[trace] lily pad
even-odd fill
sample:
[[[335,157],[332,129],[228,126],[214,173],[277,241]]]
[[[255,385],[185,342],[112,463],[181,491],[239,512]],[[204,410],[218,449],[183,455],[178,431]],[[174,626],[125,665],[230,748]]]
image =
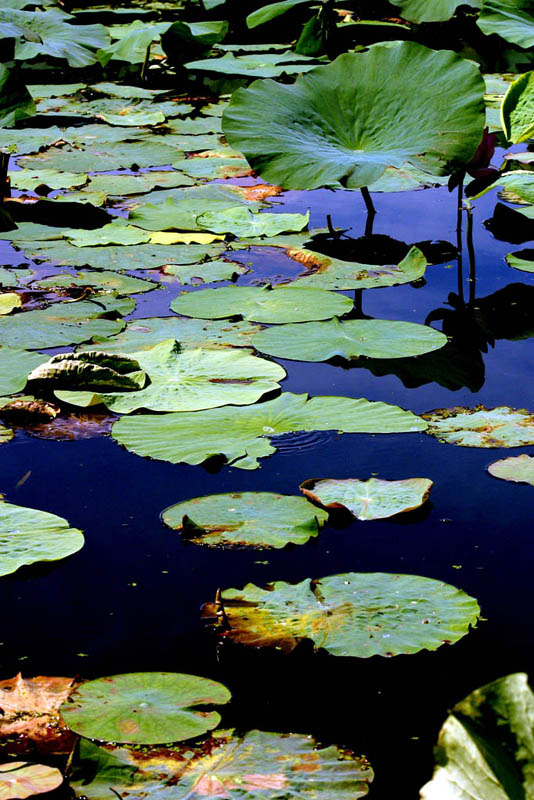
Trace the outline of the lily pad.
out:
[[[306,497],[329,509],[345,509],[360,520],[380,519],[389,517],[418,508],[426,501],[433,485],[431,480],[424,478],[415,478],[393,481],[370,478],[366,481],[355,479],[325,479],[321,480],[309,479],[301,484],[300,489]]]
[[[516,269],[527,272],[534,272],[534,251],[530,249],[528,250],[507,254],[505,258],[508,265],[509,266]]]
[[[495,477],[512,482],[527,483],[534,486],[534,457],[523,454],[516,457],[511,457],[494,462],[488,466],[488,472]]]
[[[138,168],[154,166],[166,166],[181,157],[184,153],[164,141],[152,141],[131,142],[125,141],[88,145],[83,150],[65,147],[50,147],[41,153],[20,158],[17,163],[20,167],[32,169],[47,169],[81,173],[116,170],[122,168],[132,168],[135,164]]]
[[[71,303],[56,303],[48,308],[26,311],[13,316],[0,318],[0,343],[14,348],[35,349],[55,347],[87,341],[94,336],[111,336],[121,331],[125,326],[124,322],[105,318],[105,311],[98,304],[86,301]]]
[[[284,85],[267,80],[255,82],[249,88],[236,90],[223,117],[223,130],[230,145],[244,154],[254,170],[267,181],[293,189],[311,189],[323,186],[359,188],[377,181],[389,166],[400,168],[407,163],[436,175],[447,174],[464,166],[473,156],[480,142],[484,125],[484,83],[477,66],[448,51],[433,51],[413,41],[388,46],[376,45],[364,53],[345,53],[329,65],[318,67],[311,75],[300,76],[293,85]]]
[[[122,797],[137,797],[155,792],[175,794],[179,797],[238,800],[276,800],[284,795],[298,797],[304,800],[329,800],[334,796],[339,800],[355,800],[367,796],[368,785],[373,779],[373,772],[366,759],[336,746],[319,747],[311,736],[274,733],[255,730],[240,736],[229,731],[218,731],[209,739],[196,746],[187,745],[187,754],[175,747],[163,752],[139,752],[129,749],[103,749],[84,739],[80,743],[80,770],[71,784],[79,797],[86,796],[91,800],[104,800],[111,789]],[[310,781],[310,771],[315,779]]]
[[[276,435],[298,431],[329,430],[350,433],[404,433],[425,430],[427,423],[415,415],[396,406],[366,400],[341,397],[317,396],[309,399],[307,394],[298,395],[285,392],[276,399],[256,405],[238,408],[227,407],[192,413],[123,417],[114,424],[111,434],[119,443],[138,455],[179,463],[199,464],[211,457],[223,455],[229,465],[243,469],[255,469],[259,467],[258,459],[276,452]]]
[[[185,316],[213,319],[240,315],[244,320],[268,323],[296,322],[317,319],[326,319],[335,315],[348,313],[352,307],[352,300],[345,296],[319,289],[281,287],[273,289],[269,286],[263,287],[247,286],[243,287],[226,287],[215,289],[206,289],[200,292],[187,292],[180,295],[171,302],[171,309],[176,312]]]
[[[47,360],[46,356],[39,353],[32,353],[22,349],[17,349],[7,346],[0,346],[0,396],[4,396],[13,394],[23,390],[27,381],[27,375],[34,369]]]
[[[365,658],[375,655],[388,656],[418,652],[423,649],[435,650],[445,643],[454,643],[468,633],[471,626],[476,624],[480,611],[477,601],[457,588],[439,581],[419,576],[381,573],[345,573],[312,580],[308,578],[294,585],[281,581],[274,582],[264,589],[249,583],[242,590],[228,589],[221,592],[215,604],[204,605],[203,617],[212,617],[217,610],[224,623],[223,635],[235,642],[256,647],[274,647],[288,654],[303,640],[311,640],[316,650],[323,649],[332,655]]]
[[[51,791],[58,788],[63,782],[63,775],[59,769],[44,765],[18,761],[12,761],[0,765],[0,800],[22,800],[31,796]]]
[[[421,799],[426,800],[494,800],[505,800],[509,798],[529,798],[533,792],[532,769],[534,762],[534,749],[532,739],[532,729],[534,717],[534,696],[528,684],[528,676],[523,673],[516,673],[498,679],[474,691],[455,706],[441,729],[436,750],[436,766],[432,780],[421,788]]]
[[[88,181],[88,176],[84,174],[60,172],[52,170],[25,170],[9,171],[9,176],[12,187],[19,190],[28,191],[34,191],[41,186],[45,186],[52,190],[63,189],[67,189],[84,185]]]
[[[502,198],[509,202],[522,205],[516,210],[526,217],[530,218],[534,218],[534,173],[527,170],[513,170],[502,175],[493,183],[488,187],[475,196],[475,199],[498,187],[502,190]]]
[[[255,348],[259,351],[275,357],[305,361],[325,361],[336,356],[351,359],[363,356],[373,358],[400,358],[420,355],[442,348],[447,342],[447,336],[430,327],[414,323],[383,320],[348,320],[343,322],[336,318],[328,321],[281,325],[268,328],[255,335],[252,341]]]
[[[501,110],[502,125],[507,139],[514,144],[527,140],[534,134],[533,116],[534,112],[534,70],[522,75],[510,85],[502,103]],[[534,45],[534,17],[532,17],[532,42]]]
[[[131,356],[150,377],[150,385],[137,391],[94,393],[81,391],[55,391],[59,400],[83,407],[103,403],[113,412],[128,413],[140,408],[156,411],[193,411],[232,404],[237,406],[254,403],[266,393],[279,389],[278,382],[286,376],[285,370],[276,363],[250,355],[247,351],[235,348],[221,349],[187,349],[182,352],[179,344],[171,339],[155,345],[151,348],[132,353]]]
[[[250,53],[235,56],[231,51],[220,57],[201,59],[187,62],[185,66],[188,70],[204,72],[222,73],[226,76],[245,76],[253,78],[274,78],[285,74],[290,75],[307,72],[315,68],[318,62],[314,57],[299,55],[290,51],[276,53],[264,53],[260,54]]]
[[[30,285],[32,287],[48,289],[67,288],[78,286],[85,287],[91,287],[124,295],[143,293],[157,288],[158,284],[150,281],[109,271],[83,271],[75,274],[65,273],[59,273],[33,281]]]
[[[220,233],[230,233],[239,237],[262,236],[275,236],[282,233],[302,230],[307,227],[309,220],[309,211],[305,214],[293,213],[255,213],[246,207],[234,207],[221,212],[207,212],[200,215],[197,219],[197,223],[201,228]]]
[[[221,719],[217,712],[198,709],[211,704],[219,705],[227,703],[232,696],[223,684],[200,677],[178,673],[150,672],[116,675],[83,683],[61,708],[61,714],[69,727],[82,736],[106,741],[145,744],[178,741],[197,737],[216,727]]]
[[[232,547],[281,548],[289,544],[305,544],[311,537],[315,537],[329,515],[325,512],[314,508],[302,498],[265,492],[245,492],[200,497],[173,505],[162,512],[162,520],[169,527],[179,531],[185,540],[198,545]]]
[[[71,229],[65,232],[65,238],[72,244],[78,247],[91,247],[105,245],[136,245],[146,243],[150,241],[150,235],[141,229],[127,224],[122,218],[117,218],[119,219],[94,230],[78,229]]]
[[[4,741],[8,737],[16,736],[25,741],[47,749],[52,747],[54,753],[63,752],[70,753],[75,743],[74,736],[68,732],[59,715],[59,707],[70,694],[73,689],[73,678],[39,676],[35,678],[25,679],[19,673],[13,678],[0,681],[0,736]]]
[[[445,21],[453,17],[459,6],[470,6],[476,9],[480,9],[482,0],[432,0],[432,2],[427,2],[427,0],[390,0],[394,5],[400,7],[400,13],[403,18],[416,23]]]
[[[181,283],[185,285],[232,280],[238,276],[248,272],[248,268],[236,262],[221,260],[212,260],[201,264],[187,265],[167,265],[162,268],[162,272],[166,275],[172,276]]]
[[[22,305],[22,299],[20,295],[15,292],[6,292],[4,293],[0,293],[0,316],[7,315],[11,313],[15,308],[20,308]]]
[[[193,184],[193,180],[181,172],[171,170],[167,171],[153,171],[136,175],[121,174],[117,175],[92,175],[86,191],[95,192],[102,192],[110,196],[120,196],[142,194],[149,192],[156,188],[174,188],[188,186]]]
[[[476,23],[486,35],[497,34],[504,39],[523,48],[531,48],[534,44],[534,18],[531,0],[482,0],[482,10]]]
[[[195,179],[214,180],[219,178],[242,177],[250,175],[252,171],[250,166],[245,158],[227,158],[223,157],[203,158],[198,157],[181,160],[174,163],[173,167],[178,170]]]
[[[428,422],[427,432],[441,441],[468,447],[501,448],[508,448],[534,444],[534,415],[524,410],[517,410],[507,407],[499,407],[492,409],[485,409],[482,405],[474,408],[457,408],[437,410],[420,415]]]
[[[375,265],[357,263],[334,258],[303,248],[288,247],[287,252],[288,256],[304,266],[307,271],[291,283],[294,286],[298,286],[336,290],[379,288],[412,282],[424,276],[427,265],[427,260],[421,251],[413,246],[399,264]]]
[[[251,337],[260,330],[260,326],[247,322],[210,321],[175,317],[139,318],[127,323],[125,331],[109,338],[95,336],[93,340],[107,352],[129,353],[150,348],[154,345],[169,339],[176,339],[183,349],[226,347],[252,347]],[[95,349],[94,345],[86,345],[80,349]]]
[[[79,551],[84,546],[84,538],[81,531],[70,527],[65,519],[50,513],[7,503],[2,500],[0,504],[0,575],[6,575],[14,572],[23,566],[38,562],[59,560]]]
[[[28,381],[39,384],[40,389],[51,389],[55,388],[112,391],[136,390],[144,387],[146,380],[146,375],[141,369],[135,358],[124,355],[107,354],[97,351],[88,351],[75,354],[69,353],[58,354],[36,367],[28,376]]]

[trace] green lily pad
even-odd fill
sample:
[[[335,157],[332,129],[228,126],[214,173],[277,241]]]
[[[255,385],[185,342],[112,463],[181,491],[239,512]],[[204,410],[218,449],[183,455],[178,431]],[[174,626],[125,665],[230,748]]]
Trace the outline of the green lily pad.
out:
[[[227,407],[191,413],[123,417],[114,424],[111,434],[119,443],[138,455],[179,463],[200,464],[210,457],[223,455],[229,465],[244,469],[255,469],[259,467],[258,459],[276,452],[276,435],[297,431],[330,430],[349,433],[404,433],[425,430],[427,423],[415,415],[398,407],[379,402],[341,397],[319,396],[309,399],[307,394],[296,395],[285,391],[276,399],[256,405],[238,408]]]
[[[334,509],[344,508],[360,520],[380,519],[389,517],[418,508],[426,501],[433,485],[431,480],[424,478],[415,478],[393,481],[371,478],[366,481],[355,479],[325,479],[321,480],[311,479],[304,482],[299,486],[304,495],[325,508]]]
[[[238,276],[248,272],[248,268],[236,262],[221,260],[215,260],[193,265],[165,265],[162,270],[165,275],[169,275],[174,277],[181,283],[185,285],[231,280]]]
[[[245,286],[247,287],[226,287],[214,289],[206,289],[200,292],[187,292],[180,295],[171,302],[171,310],[186,316],[214,319],[239,315],[245,320],[268,323],[278,323],[323,319],[350,312],[353,302],[346,296],[319,289],[280,287],[278,288]]]
[[[27,61],[39,55],[45,55],[66,60],[71,67],[84,67],[97,62],[96,49],[107,46],[110,37],[103,25],[79,25],[73,26],[69,24],[75,18],[57,8],[52,8],[46,11],[29,12],[12,9],[0,9],[0,36],[15,38],[15,59]]]
[[[35,349],[55,347],[87,341],[96,335],[111,336],[125,328],[123,322],[104,318],[105,311],[97,304],[87,301],[56,303],[48,308],[26,311],[13,316],[0,318],[0,344],[16,348]]]
[[[427,0],[390,0],[394,5],[400,7],[400,13],[403,18],[416,23],[445,21],[453,17],[459,6],[470,6],[476,9],[480,9],[482,0],[432,0],[432,2],[427,2]]]
[[[414,323],[383,320],[348,320],[343,322],[336,318],[323,322],[312,322],[274,326],[259,332],[252,340],[255,348],[259,351],[275,357],[305,361],[325,361],[337,355],[350,360],[362,356],[373,358],[400,358],[420,355],[442,348],[448,341],[445,335],[430,327]]]
[[[504,131],[507,139],[514,144],[525,141],[533,135],[534,131],[533,115],[534,111],[534,70],[522,75],[510,85],[503,100],[501,108],[501,115]],[[532,21],[532,42],[534,45],[534,15]]]
[[[56,561],[79,551],[84,546],[84,537],[80,530],[70,527],[65,519],[50,513],[7,503],[2,500],[0,504],[0,575],[6,575],[14,572],[23,566],[43,561]]]
[[[83,683],[61,707],[60,712],[70,729],[85,737],[107,741],[146,744],[178,741],[197,737],[216,727],[220,721],[220,715],[214,711],[208,712],[195,707],[210,705],[221,705],[230,701],[231,695],[224,685],[208,679],[179,673],[150,672],[116,675]]]
[[[477,621],[480,611],[477,601],[457,588],[439,581],[419,576],[381,573],[346,573],[312,580],[307,578],[296,585],[277,580],[264,589],[249,583],[242,590],[230,589],[222,591],[216,603],[204,606],[203,616],[212,617],[215,610],[224,611],[224,636],[236,642],[257,647],[271,646],[289,653],[303,640],[312,640],[315,649],[323,649],[332,655],[365,658],[375,655],[388,656],[418,652],[423,649],[435,650],[445,643],[454,643],[464,636]]]
[[[152,318],[141,318],[128,322],[123,332],[110,338],[94,336],[94,342],[107,352],[130,353],[150,348],[157,344],[169,339],[177,340],[183,349],[226,347],[230,346],[248,348],[252,346],[252,335],[260,331],[260,326],[247,322],[209,321],[176,317]],[[94,349],[94,345],[82,345],[81,349]]]
[[[62,138],[62,132],[60,128],[51,125],[51,127],[34,129],[30,128],[2,129],[2,147],[9,148],[11,152],[18,155],[35,152],[42,146],[48,146]],[[2,115],[3,111],[0,110],[0,122],[2,125],[11,124],[4,121]],[[33,115],[34,111],[26,115],[20,119]],[[3,80],[0,76],[0,85]],[[1,69],[0,74],[5,74]],[[30,104],[29,108],[35,108]],[[5,88],[1,91],[5,92]]]
[[[292,189],[311,189],[323,186],[358,188],[377,182],[388,166],[401,168],[408,163],[431,174],[443,175],[462,167],[472,158],[482,137],[484,122],[484,83],[477,66],[448,51],[433,51],[413,41],[388,46],[376,45],[364,53],[345,53],[329,65],[318,67],[311,75],[300,76],[292,86],[259,80],[246,89],[237,89],[223,117],[223,130],[230,145],[244,154],[254,170],[267,181]]]
[[[251,174],[252,170],[245,158],[232,158],[218,157],[198,158],[193,158],[185,159],[174,162],[172,166],[186,175],[196,179],[213,180],[222,178],[239,177],[243,177]]]
[[[0,267],[0,287],[17,287],[26,282],[28,278],[32,277],[35,273],[29,269],[9,269]]]
[[[534,716],[534,695],[528,684],[528,676],[523,673],[516,673],[498,679],[474,691],[455,706],[441,729],[435,755],[437,764],[432,780],[421,788],[421,800],[505,800],[509,798],[530,798],[533,789],[532,770],[534,763],[534,748],[532,740],[532,728]]]
[[[420,415],[428,422],[427,432],[441,441],[468,447],[505,448],[534,444],[534,415],[526,411],[503,407],[489,409],[479,406],[474,408],[457,408],[437,410]]]
[[[445,176],[436,176],[430,175],[425,171],[406,164],[401,168],[387,167],[382,176],[369,187],[371,192],[391,192],[412,191],[446,185],[448,178]]]
[[[197,219],[197,224],[200,228],[212,231],[216,233],[230,233],[239,237],[262,236],[275,236],[282,233],[302,230],[307,227],[309,220],[309,210],[306,214],[292,213],[256,213],[245,207],[239,206],[234,208],[229,208],[222,212],[207,212],[200,215]]]
[[[475,199],[482,196],[498,186],[502,191],[501,195],[507,202],[516,203],[524,206],[515,210],[530,218],[534,218],[534,173],[524,170],[513,170],[502,175],[492,184],[475,196]]]
[[[88,176],[84,174],[60,172],[52,170],[25,170],[9,171],[10,182],[13,188],[24,191],[34,191],[38,186],[46,185],[50,190],[67,189],[84,185],[88,181]]]
[[[12,761],[0,765],[0,800],[23,800],[31,796],[55,790],[63,783],[63,775],[59,769],[44,765],[18,761]]]
[[[286,376],[285,370],[276,363],[250,355],[247,351],[235,348],[221,349],[187,349],[182,351],[179,344],[171,339],[155,345],[151,348],[130,354],[150,377],[150,385],[137,391],[99,393],[68,391],[55,391],[59,400],[83,407],[103,403],[113,412],[128,413],[140,408],[156,411],[193,411],[231,404],[238,406],[254,403],[266,393],[279,389],[278,382]]]
[[[311,736],[273,733],[255,730],[240,736],[229,731],[217,731],[212,738],[196,746],[187,745],[187,754],[175,746],[163,754],[146,750],[142,753],[129,749],[105,749],[85,740],[80,741],[80,770],[71,783],[78,797],[86,796],[91,800],[105,800],[111,789],[122,797],[139,797],[155,792],[191,798],[204,797],[208,800],[224,797],[230,800],[274,800],[282,797],[281,793],[304,800],[357,800],[367,795],[368,785],[373,779],[373,772],[365,758],[335,746],[319,747]],[[310,771],[315,779],[310,781]]]
[[[21,168],[38,169],[46,169],[81,173],[116,170],[122,168],[131,168],[135,165],[140,168],[155,166],[164,166],[170,164],[184,154],[164,140],[160,142],[150,141],[143,141],[95,144],[86,146],[83,150],[65,147],[50,147],[41,153],[20,158],[17,163]]]
[[[122,196],[148,193],[155,188],[174,188],[193,185],[193,181],[181,172],[173,170],[166,171],[153,171],[136,175],[94,175],[90,177],[90,182],[87,187],[87,191],[95,192],[102,192],[110,196]]]
[[[505,259],[508,265],[509,266],[516,269],[527,272],[534,272],[534,251],[530,249],[523,251],[519,251],[515,253],[511,253],[506,255]]]
[[[292,282],[292,286],[301,286],[337,290],[378,288],[411,282],[424,276],[427,265],[426,259],[421,251],[417,247],[412,247],[403,260],[397,265],[371,265],[345,261],[337,259],[299,247],[288,247],[287,255],[304,266],[308,271]]]
[[[146,243],[150,240],[149,234],[139,228],[127,224],[122,218],[117,218],[119,219],[94,230],[78,229],[72,229],[65,232],[65,237],[72,244],[78,247],[91,247],[103,245],[136,245]]]
[[[534,44],[534,18],[531,0],[482,0],[482,10],[476,23],[486,35],[497,34],[503,39],[524,48],[531,48]]]
[[[101,65],[105,66],[112,60],[124,61],[130,64],[142,64],[147,57],[147,52],[151,44],[158,39],[168,28],[171,23],[153,23],[147,24],[141,20],[136,20],[129,25],[123,26],[122,34],[116,41],[101,48],[98,54]]]
[[[247,27],[251,29],[271,21],[283,15],[296,6],[303,4],[310,4],[310,0],[282,0],[279,2],[269,3],[256,10],[249,14],[246,18]],[[319,0],[319,4],[324,4],[326,0]]]
[[[185,66],[188,70],[195,71],[221,73],[233,76],[245,76],[253,78],[274,78],[285,74],[289,75],[307,72],[315,68],[318,62],[315,58],[287,51],[278,53],[263,53],[259,54],[251,53],[235,56],[231,51],[220,57],[201,59],[187,62]]]
[[[175,245],[169,246],[145,244],[129,246],[125,245],[114,245],[91,248],[81,248],[63,241],[54,242],[42,241],[17,241],[17,247],[23,250],[25,257],[33,261],[48,262],[75,267],[89,266],[101,270],[134,270],[156,269],[168,264],[182,265],[195,264],[208,258],[219,255],[226,250],[226,245],[213,244],[208,246],[190,245]]]
[[[7,127],[15,125],[19,121],[31,117],[35,112],[35,104],[30,94],[24,84],[9,68],[0,63],[0,125]],[[2,139],[2,146],[7,146],[10,141]],[[10,131],[6,131],[7,137],[10,135]]]
[[[6,346],[0,346],[0,396],[11,395],[23,390],[27,381],[27,375],[34,369],[47,360],[46,356],[39,353],[32,353],[27,351]]]
[[[495,477],[512,482],[527,483],[534,486],[534,457],[523,454],[516,457],[511,457],[494,462],[488,466],[488,472]]]
[[[105,272],[84,271],[74,274],[60,273],[36,280],[31,283],[31,287],[42,288],[67,288],[75,286],[87,286],[114,292],[124,295],[143,293],[158,287],[158,283],[125,275],[115,272]]]
[[[317,536],[319,528],[328,519],[328,514],[313,507],[302,498],[265,492],[244,492],[200,497],[171,506],[162,512],[162,520],[168,527],[180,531],[184,539],[197,545],[235,547],[281,548],[289,544],[304,544],[312,537]]]

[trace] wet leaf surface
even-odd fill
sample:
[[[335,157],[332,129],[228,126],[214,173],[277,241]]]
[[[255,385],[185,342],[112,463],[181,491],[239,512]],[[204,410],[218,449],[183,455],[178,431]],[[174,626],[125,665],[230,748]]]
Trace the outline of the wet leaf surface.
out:
[[[488,472],[495,477],[509,481],[534,485],[534,457],[524,454],[516,457],[512,457],[496,461],[488,466]]]
[[[534,443],[534,416],[527,411],[501,407],[486,409],[482,407],[468,408],[459,407],[434,411],[423,414],[422,418],[428,422],[427,432],[442,441],[463,446],[492,448],[505,447],[517,447]]]
[[[370,478],[366,481],[355,479],[310,479],[299,485],[303,494],[311,500],[328,509],[346,509],[359,520],[381,519],[418,508],[426,501],[433,485],[431,480],[424,478],[412,478],[393,481]]]

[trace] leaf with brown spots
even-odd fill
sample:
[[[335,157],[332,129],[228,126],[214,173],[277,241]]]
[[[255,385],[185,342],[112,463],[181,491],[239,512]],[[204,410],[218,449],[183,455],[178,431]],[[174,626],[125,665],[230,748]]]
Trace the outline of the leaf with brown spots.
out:
[[[482,406],[471,408],[458,407],[447,409],[438,409],[421,415],[429,424],[426,432],[436,437],[440,441],[468,447],[501,448],[508,448],[534,444],[534,414],[526,410],[503,407],[488,409]]]

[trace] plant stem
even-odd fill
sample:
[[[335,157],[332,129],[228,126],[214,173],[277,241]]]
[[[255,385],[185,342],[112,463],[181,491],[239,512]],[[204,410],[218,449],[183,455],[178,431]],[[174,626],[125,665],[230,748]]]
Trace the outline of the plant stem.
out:
[[[473,211],[471,207],[467,207],[467,214],[466,237],[468,255],[469,257],[469,305],[471,306],[475,303],[476,289],[476,273],[475,252],[473,240]]]
[[[10,197],[10,186],[8,174],[8,168],[10,156],[4,153],[0,153],[0,202],[2,202],[5,198]]]

